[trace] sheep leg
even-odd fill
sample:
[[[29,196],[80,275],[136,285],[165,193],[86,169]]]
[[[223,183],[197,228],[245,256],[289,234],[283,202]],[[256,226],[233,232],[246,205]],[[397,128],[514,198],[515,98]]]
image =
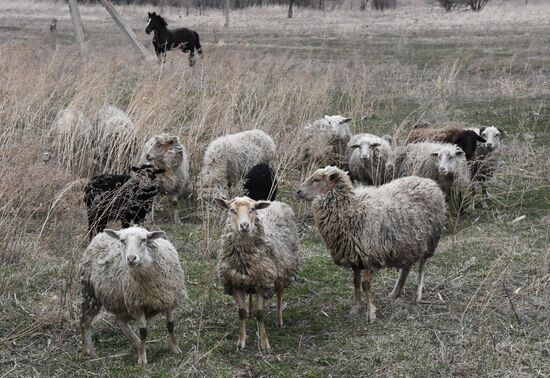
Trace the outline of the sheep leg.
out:
[[[123,334],[131,345],[132,346],[136,349],[139,350],[141,345],[141,341],[139,337],[137,336],[129,325],[125,320],[117,318],[116,322]]]
[[[257,308],[256,315],[258,326],[260,341],[260,349],[262,352],[266,352],[270,353],[271,349],[265,328],[265,323],[264,319],[265,315],[265,305],[264,298],[260,290],[256,295]]]
[[[281,289],[277,289],[276,294],[277,299],[276,310],[276,318],[278,328],[282,328],[283,326],[283,315],[282,302],[282,298],[283,290]]]
[[[253,294],[249,294],[248,297],[249,302],[248,305],[248,316],[253,316],[254,307],[253,306]]]
[[[84,352],[96,358],[97,356],[92,340],[91,325],[95,317],[99,312],[101,308],[101,305],[95,296],[93,290],[90,285],[85,285],[82,290],[83,301],[81,307],[81,337]]]
[[[425,259],[420,261],[419,267],[418,280],[417,295],[416,302],[420,302],[422,298],[422,293],[425,280],[425,276],[427,268],[427,265],[428,259]]]
[[[355,268],[353,269],[354,277],[354,285],[355,303],[350,310],[349,315],[354,316],[358,315],[360,312],[362,308],[362,302],[361,298],[362,294],[361,289],[361,269],[359,268]]]
[[[173,196],[175,197],[172,197],[172,203],[173,211],[174,223],[176,224],[180,224],[179,209],[179,201],[177,196]]]
[[[144,312],[138,316],[136,323],[139,329],[140,337],[140,341],[138,351],[138,365],[143,365],[147,364],[147,360],[145,346],[147,334],[147,329],[146,318]]]
[[[410,268],[401,268],[400,273],[395,285],[392,291],[389,295],[390,298],[397,299],[401,295],[404,284],[409,273]]]
[[[240,320],[239,337],[237,344],[237,350],[244,350],[246,345],[246,321],[247,315],[246,306],[244,298],[244,293],[239,290],[234,290],[233,295],[238,308],[239,316]]]
[[[174,324],[174,310],[170,310],[166,312],[166,324],[169,335],[170,344],[173,352],[176,354],[181,354],[182,352],[177,343],[177,342],[174,329],[175,329]]]
[[[374,304],[374,298],[373,294],[371,290],[371,284],[374,273],[368,270],[366,270],[363,277],[362,286],[364,293],[365,291],[367,303],[368,319],[369,322],[374,322],[376,318],[376,308]]]

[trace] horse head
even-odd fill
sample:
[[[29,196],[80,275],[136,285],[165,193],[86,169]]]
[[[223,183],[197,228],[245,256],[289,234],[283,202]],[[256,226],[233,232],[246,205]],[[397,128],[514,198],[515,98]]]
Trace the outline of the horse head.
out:
[[[145,31],[148,35],[149,34],[154,30],[159,30],[166,27],[167,23],[161,16],[156,14],[156,12],[150,13],[152,12],[148,12],[148,20],[147,25]]]

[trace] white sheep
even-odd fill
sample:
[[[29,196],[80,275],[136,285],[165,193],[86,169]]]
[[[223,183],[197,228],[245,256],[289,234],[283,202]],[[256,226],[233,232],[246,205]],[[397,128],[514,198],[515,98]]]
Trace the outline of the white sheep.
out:
[[[276,146],[272,138],[264,132],[260,130],[251,130],[217,137],[209,145],[205,152],[203,162],[200,173],[200,184],[203,200],[209,202],[211,198],[220,197],[228,198],[230,189],[240,182],[252,167],[260,163],[265,163],[271,166],[276,166]]]
[[[301,162],[300,167],[302,174],[312,166],[323,166],[329,164],[341,166],[345,165],[345,156],[347,145],[352,135],[348,123],[353,119],[339,115],[334,115],[330,116],[326,115],[324,117],[313,122],[305,125],[303,129],[304,133],[303,137],[304,141],[300,158]]]
[[[446,143],[440,143],[424,142],[422,143],[412,143],[402,147],[395,149],[393,163],[394,177],[416,176],[429,178],[437,182],[445,194],[446,201],[452,203],[459,210],[462,204],[462,193],[468,188],[470,181],[470,174],[467,160],[464,151],[455,145]]]
[[[247,197],[237,197],[230,201],[217,198],[216,203],[221,207],[229,210],[226,224],[221,242],[221,247],[218,257],[218,271],[226,293],[233,296],[239,309],[240,329],[237,349],[244,349],[246,344],[246,314],[245,295],[255,294],[257,307],[256,316],[259,327],[260,347],[261,351],[271,351],[264,323],[264,301],[270,298],[275,291],[277,298],[277,325],[282,328],[283,322],[282,296],[284,288],[288,287],[297,275],[299,262],[299,238],[293,210],[286,204],[279,202],[255,201]],[[252,301],[250,301],[250,316],[252,311]]]
[[[476,128],[469,128],[487,141],[481,144],[476,150],[474,159],[471,163],[472,182],[474,185],[474,189],[479,186],[482,194],[481,203],[483,207],[487,207],[486,200],[488,196],[487,187],[487,181],[491,179],[499,165],[502,149],[502,145],[501,138],[503,137],[504,133],[502,129],[495,126]],[[472,201],[472,209],[475,205],[475,201]]]
[[[151,163],[158,169],[164,169],[165,171],[159,178],[159,193],[169,196],[172,203],[174,223],[179,223],[179,198],[186,192],[190,192],[190,184],[189,161],[188,154],[186,149],[177,136],[173,136],[165,133],[161,133],[151,138],[146,142],[142,153],[141,160],[142,164],[147,163]]]
[[[373,134],[364,133],[353,136],[347,146],[347,155],[349,174],[352,179],[361,183],[369,185],[381,185],[385,183],[387,179],[386,174],[386,166],[391,159],[392,155],[392,150],[388,141]]]
[[[377,317],[371,290],[371,284],[374,273],[381,268],[400,268],[400,275],[390,296],[394,298],[399,297],[412,264],[419,263],[419,281],[416,300],[421,301],[428,259],[434,254],[444,228],[445,216],[445,202],[443,192],[433,180],[413,176],[398,179],[379,187],[371,186],[359,186],[354,188],[348,175],[343,170],[330,166],[314,172],[299,188],[298,195],[304,199],[313,201],[314,217],[319,231],[336,264],[352,269],[354,273],[355,303],[350,314],[357,314],[362,307],[361,286],[366,295],[368,310],[368,320],[372,322]],[[361,281],[361,270],[366,271]]]
[[[168,240],[162,239],[164,231],[149,231],[140,227],[132,227],[117,231],[108,229],[94,237],[81,259],[80,274],[82,286],[81,331],[83,350],[93,356],[97,356],[92,342],[91,323],[102,307],[116,316],[117,323],[127,339],[138,351],[138,364],[147,364],[145,341],[147,335],[146,320],[161,312],[165,313],[172,350],[176,353],[181,353],[174,332],[174,311],[186,296],[184,273],[180,263],[178,253]],[[136,320],[139,329],[140,337],[137,336],[128,324],[130,320]]]

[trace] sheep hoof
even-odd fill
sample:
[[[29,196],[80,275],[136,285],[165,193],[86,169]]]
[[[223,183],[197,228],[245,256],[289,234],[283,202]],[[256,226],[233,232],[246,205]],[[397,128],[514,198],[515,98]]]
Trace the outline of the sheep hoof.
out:
[[[85,348],[84,347],[83,352],[94,358],[98,358],[98,355],[94,349]]]
[[[376,319],[376,314],[374,313],[370,313],[368,317],[368,322],[370,323],[374,323]]]
[[[172,350],[174,354],[178,355],[183,353],[181,349],[176,345],[174,345],[173,347],[172,345]]]
[[[237,351],[239,351],[244,350],[246,345],[246,341],[244,340],[239,340],[237,343]]]
[[[264,346],[260,345],[260,348],[262,352],[269,353],[271,352],[271,348],[268,342],[266,342]]]
[[[140,356],[138,359],[137,364],[140,365],[145,365],[147,364],[147,360],[146,356]]]
[[[351,317],[358,316],[362,311],[362,306],[360,305],[353,305],[349,312],[349,316],[353,316]]]
[[[400,296],[399,293],[397,293],[392,291],[388,296],[389,299],[395,300],[399,299]]]

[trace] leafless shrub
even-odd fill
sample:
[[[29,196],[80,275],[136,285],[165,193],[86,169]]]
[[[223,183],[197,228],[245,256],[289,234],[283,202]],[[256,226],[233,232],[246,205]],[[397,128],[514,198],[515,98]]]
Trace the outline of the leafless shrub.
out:
[[[397,6],[397,0],[373,0],[372,3],[372,7],[377,10],[382,11],[386,9],[395,9]]]
[[[459,1],[457,0],[437,0],[440,6],[444,8],[446,12],[449,12],[456,8],[459,3]]]
[[[478,12],[482,10],[485,6],[489,0],[467,0],[467,4],[470,8],[473,11]]]

